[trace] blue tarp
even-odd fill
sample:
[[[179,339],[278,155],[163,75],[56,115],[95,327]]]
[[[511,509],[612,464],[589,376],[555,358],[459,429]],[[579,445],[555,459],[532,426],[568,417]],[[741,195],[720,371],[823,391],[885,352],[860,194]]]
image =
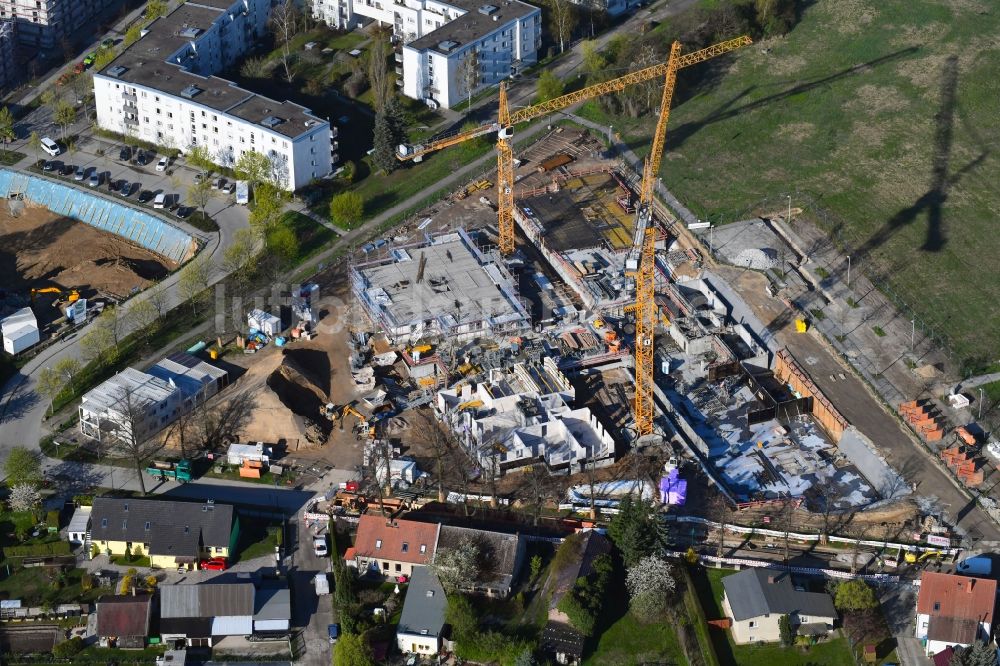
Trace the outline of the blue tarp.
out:
[[[57,214],[73,218],[100,229],[116,234],[158,254],[179,263],[185,260],[194,247],[193,240],[189,234],[152,214],[112,200],[107,199],[71,186],[23,173],[0,168],[0,197],[5,198],[21,195],[33,202],[42,205]]]

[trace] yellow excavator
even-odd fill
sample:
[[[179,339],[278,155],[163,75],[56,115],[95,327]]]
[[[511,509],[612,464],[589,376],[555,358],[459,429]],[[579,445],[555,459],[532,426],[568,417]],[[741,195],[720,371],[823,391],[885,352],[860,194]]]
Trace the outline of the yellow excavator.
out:
[[[905,553],[904,558],[906,562],[911,564],[918,563],[922,563],[929,559],[939,559],[943,554],[939,551],[932,550],[924,552],[918,556],[917,554],[909,551]]]
[[[374,430],[366,417],[349,403],[339,409],[332,403],[328,403],[320,408],[321,414],[331,421],[338,422],[340,431],[344,431],[344,421],[348,415],[352,415],[358,419],[357,431],[363,436],[374,437]]]
[[[32,303],[34,306],[36,294],[45,294],[49,293],[61,295],[65,292],[61,289],[56,287],[46,287],[44,288],[36,288],[31,290],[31,297]],[[64,301],[68,304],[74,303],[81,297],[76,289],[69,291],[68,295]],[[62,299],[57,299],[53,306],[58,306],[62,303]]]

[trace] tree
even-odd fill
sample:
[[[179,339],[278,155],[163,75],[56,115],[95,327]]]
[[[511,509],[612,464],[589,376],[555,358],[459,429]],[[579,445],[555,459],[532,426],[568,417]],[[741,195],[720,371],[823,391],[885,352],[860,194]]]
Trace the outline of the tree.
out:
[[[292,66],[291,42],[297,31],[298,11],[295,0],[284,0],[284,2],[272,8],[270,19],[270,27],[276,41],[281,47],[281,60],[287,82],[292,83],[294,79],[294,74]]]
[[[66,383],[70,385],[74,384],[77,376],[80,372],[82,368],[81,363],[75,357],[66,357],[56,362],[54,366],[55,371],[61,375]]]
[[[375,661],[370,647],[364,637],[354,634],[345,633],[339,637],[333,651],[333,666],[375,666]]]
[[[0,109],[0,138],[4,145],[4,152],[6,156],[8,143],[16,139],[16,134],[14,126],[15,122],[13,115],[6,105]]]
[[[29,511],[33,510],[39,506],[41,502],[41,496],[37,489],[31,484],[19,484],[13,486],[10,491],[9,502],[10,506],[13,511]]]
[[[59,659],[69,659],[81,652],[85,648],[83,638],[79,636],[74,637],[56,644],[52,649],[52,655]]]
[[[283,208],[283,200],[282,193],[275,187],[269,183],[263,183],[255,189],[254,206],[249,217],[250,225],[259,233],[264,234],[270,226],[280,218]]]
[[[953,655],[948,666],[995,666],[997,662],[997,648],[987,643],[977,640],[970,646],[963,648],[959,648]]]
[[[203,294],[208,288],[211,275],[211,263],[205,256],[193,259],[184,267],[180,273],[178,281],[178,290],[182,300],[190,302],[193,316],[197,317],[198,304]]]
[[[834,604],[838,610],[847,611],[861,611],[875,608],[879,605],[874,590],[862,579],[854,579],[839,583],[836,588],[834,598]]]
[[[373,107],[377,114],[383,112],[388,101],[395,95],[393,80],[388,67],[388,61],[390,50],[390,45],[387,39],[376,36],[373,40],[368,51],[368,77],[372,91]]]
[[[452,593],[473,587],[480,574],[480,560],[481,552],[477,543],[471,539],[462,539],[458,545],[452,548],[439,549],[435,554],[432,566],[434,572],[447,592]]]
[[[626,584],[630,597],[630,611],[644,622],[652,622],[662,618],[667,611],[670,595],[674,592],[676,585],[671,566],[659,556],[649,555],[627,569]]]
[[[795,0],[756,0],[755,4],[757,24],[767,36],[781,35],[787,33],[795,19]]]
[[[151,22],[156,19],[165,16],[168,8],[165,0],[149,0],[144,13],[147,21]]]
[[[460,81],[467,94],[467,112],[471,110],[471,98],[473,94],[478,88],[482,79],[478,50],[475,48],[471,48],[461,62],[459,73]]]
[[[247,282],[256,270],[257,248],[257,242],[252,230],[244,228],[239,230],[234,234],[232,242],[223,254],[222,267],[225,273],[232,276],[239,281]]]
[[[609,64],[601,51],[599,43],[593,40],[589,40],[582,43],[580,46],[582,54],[582,62],[583,70],[587,78],[587,83],[592,84],[600,81],[607,75],[606,71]]]
[[[141,37],[141,27],[137,22],[127,28],[124,39],[124,45],[126,48],[138,41]]]
[[[60,393],[64,386],[62,379],[53,367],[46,366],[42,368],[38,375],[37,386],[38,393],[45,397],[49,404],[49,408],[47,412],[51,410],[55,399]]]
[[[117,344],[115,336],[115,327],[112,321],[102,314],[90,326],[86,334],[81,338],[80,345],[84,358],[90,361],[105,361],[114,359],[117,355]]]
[[[625,565],[629,568],[647,556],[661,553],[665,540],[664,527],[650,503],[628,495],[620,504],[618,513],[612,520],[608,529],[608,534],[621,553]]]
[[[39,453],[20,446],[15,446],[11,450],[4,464],[4,470],[6,477],[7,486],[22,485],[38,486],[42,479],[41,461]]]
[[[783,614],[779,619],[779,632],[781,645],[788,648],[793,644],[795,635],[794,632],[789,615]]]
[[[387,175],[396,169],[399,163],[396,157],[396,147],[399,143],[393,135],[389,119],[384,112],[378,112],[375,118],[373,133],[373,145],[372,162],[381,172]]]
[[[189,148],[185,154],[185,158],[188,164],[201,171],[211,171],[215,164],[212,160],[210,152],[206,146],[196,145]],[[203,183],[208,179],[203,179]]]
[[[550,31],[558,40],[560,47],[560,53],[565,51],[566,42],[570,40],[572,33],[578,22],[578,17],[576,6],[569,0],[549,0],[549,23]]]
[[[187,189],[186,198],[188,204],[198,209],[204,214],[207,205],[213,194],[211,187],[211,183],[208,178],[203,178],[202,180],[194,184]]]
[[[156,314],[156,318],[163,318],[169,309],[169,295],[162,284],[157,284],[147,291],[147,300],[153,307]]]
[[[142,338],[144,345],[148,344],[152,325],[158,318],[157,308],[147,299],[133,301],[127,313],[127,317]]]
[[[34,152],[37,161],[39,156],[39,152],[41,148],[41,137],[37,131],[32,131],[29,136],[28,143]]]
[[[234,166],[234,170],[238,179],[247,181],[254,193],[254,201],[256,204],[257,192],[257,185],[268,180],[272,171],[270,159],[265,155],[259,152],[251,150],[243,153],[237,160]]]
[[[344,228],[351,228],[360,222],[362,218],[364,210],[364,202],[361,196],[355,192],[345,192],[336,196],[331,200],[330,207],[330,215],[333,223]]]
[[[143,472],[147,460],[160,446],[154,441],[146,438],[144,426],[149,420],[148,411],[153,402],[143,396],[133,386],[121,386],[116,393],[115,418],[108,419],[111,428],[110,433],[118,446],[131,462],[137,475],[142,496],[147,494]]]
[[[562,95],[564,88],[563,83],[559,77],[550,70],[544,70],[539,77],[537,84],[537,96],[536,103],[546,102]]]
[[[295,259],[298,255],[300,250],[298,240],[293,230],[286,225],[276,224],[269,228],[266,233],[265,242],[268,254],[278,260],[281,265],[286,265]]]
[[[241,76],[250,79],[260,79],[265,78],[269,75],[270,67],[267,59],[263,57],[250,57],[245,60],[241,66],[240,71]]]
[[[514,666],[536,666],[537,662],[535,661],[534,656],[530,648],[525,648],[517,657],[514,663]]]
[[[114,49],[103,49],[98,51],[92,67],[92,71],[101,71],[111,63],[117,56],[117,54]]]
[[[588,637],[593,634],[600,613],[606,604],[607,587],[614,571],[614,565],[609,555],[605,554],[593,558],[590,575],[576,579],[572,589],[564,595],[557,605],[558,609],[565,613],[576,630]]]

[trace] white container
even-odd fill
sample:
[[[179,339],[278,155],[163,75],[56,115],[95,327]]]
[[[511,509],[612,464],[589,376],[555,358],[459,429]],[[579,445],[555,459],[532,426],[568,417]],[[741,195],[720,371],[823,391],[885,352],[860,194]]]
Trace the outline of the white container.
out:
[[[16,355],[40,341],[40,335],[37,321],[30,307],[25,307],[0,321],[0,331],[2,335],[4,351],[12,355]]]

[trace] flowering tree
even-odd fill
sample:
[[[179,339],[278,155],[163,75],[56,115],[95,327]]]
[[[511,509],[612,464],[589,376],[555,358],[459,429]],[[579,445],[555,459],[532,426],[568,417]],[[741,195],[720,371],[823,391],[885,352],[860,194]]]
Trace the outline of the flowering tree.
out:
[[[33,509],[39,505],[41,501],[40,495],[37,489],[31,484],[23,483],[14,486],[11,490],[9,501],[12,510],[17,511],[28,511]]]
[[[454,548],[442,549],[436,553],[432,568],[445,590],[452,592],[469,588],[473,586],[480,572],[480,550],[478,545],[470,539],[465,539]]]
[[[626,584],[630,597],[630,609],[638,617],[646,622],[658,620],[666,611],[670,594],[675,590],[676,584],[670,564],[656,555],[651,555],[643,558],[627,569]]]

